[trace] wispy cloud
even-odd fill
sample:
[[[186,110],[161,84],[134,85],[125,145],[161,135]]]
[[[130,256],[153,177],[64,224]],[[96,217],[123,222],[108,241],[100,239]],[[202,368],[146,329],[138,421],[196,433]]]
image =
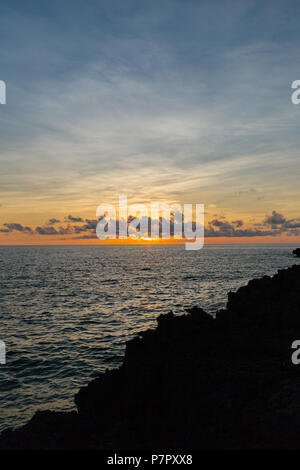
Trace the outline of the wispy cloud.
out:
[[[120,191],[134,202],[148,202],[155,200],[194,202],[217,205],[241,220],[245,212],[269,213],[273,207],[284,207],[289,213],[297,213],[300,194],[298,179],[300,167],[299,152],[298,109],[290,103],[290,82],[298,76],[297,54],[298,24],[296,19],[299,6],[286,2],[268,2],[228,0],[224,2],[182,2],[177,0],[158,2],[116,1],[108,3],[94,0],[83,8],[79,1],[72,2],[72,9],[65,1],[55,2],[36,8],[30,16],[23,3],[17,1],[15,9],[6,1],[2,2],[0,20],[10,50],[3,50],[2,70],[8,85],[8,104],[0,116],[1,155],[0,194],[3,205],[0,216],[5,221],[12,205],[20,214],[25,206],[43,212],[43,208],[66,204],[71,214],[93,212],[100,202],[113,202]],[[58,221],[47,224],[57,229]]]

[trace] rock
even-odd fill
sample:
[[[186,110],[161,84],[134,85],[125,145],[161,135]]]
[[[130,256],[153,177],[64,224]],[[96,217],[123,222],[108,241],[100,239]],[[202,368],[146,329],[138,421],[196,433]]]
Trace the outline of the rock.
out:
[[[300,257],[300,248],[298,248],[294,250],[293,253],[294,254],[298,257]]]
[[[235,293],[229,293],[226,309],[220,310],[214,318],[196,306],[187,310],[188,315],[176,316],[172,313],[158,316],[156,329],[145,331],[126,343],[126,351],[122,366],[117,369],[107,371],[79,390],[75,397],[78,413],[66,413],[40,412],[25,426],[15,431],[3,433],[0,439],[0,449],[16,448],[47,448],[60,449],[69,447],[89,449],[159,449],[178,448],[182,449],[237,448],[300,448],[299,434],[300,430],[300,368],[291,363],[291,344],[296,339],[300,339],[300,264],[281,271],[271,278],[267,276],[251,281]]]
[[[192,322],[196,322],[197,324],[208,325],[212,325],[214,321],[213,317],[205,312],[204,310],[198,307],[194,306],[194,307],[190,309],[186,309],[190,316],[190,318]]]
[[[1,436],[0,448],[18,449],[37,448],[42,449],[65,448],[75,449],[80,439],[80,431],[78,413],[73,412],[37,411],[28,423],[24,426],[14,431],[10,430],[4,431]]]

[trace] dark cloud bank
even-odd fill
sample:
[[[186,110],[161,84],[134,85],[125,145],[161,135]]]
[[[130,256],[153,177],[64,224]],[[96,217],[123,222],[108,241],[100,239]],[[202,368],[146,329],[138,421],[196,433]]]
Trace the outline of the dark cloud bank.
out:
[[[205,229],[205,237],[253,237],[287,235],[300,235],[300,218],[288,219],[281,214],[274,210],[270,216],[268,216],[260,223],[255,224],[253,228],[242,228],[244,224],[243,220],[239,219],[230,222],[220,218],[216,218],[208,222],[208,225]],[[5,223],[0,228],[0,232],[4,233],[19,232],[32,235],[34,234],[52,236],[74,235],[73,239],[87,239],[96,238],[95,229],[99,220],[85,219],[68,215],[65,219],[67,226],[57,225],[61,223],[59,219],[53,218],[49,219],[45,225],[33,228],[17,223]],[[171,219],[171,235],[174,235],[174,221]],[[151,219],[147,219],[149,234]],[[159,224],[161,234],[162,219],[160,217]],[[128,222],[132,221],[134,218],[130,215]],[[193,230],[196,226],[193,222]],[[117,234],[118,232],[118,220],[117,223]],[[137,226],[138,232],[140,227]]]

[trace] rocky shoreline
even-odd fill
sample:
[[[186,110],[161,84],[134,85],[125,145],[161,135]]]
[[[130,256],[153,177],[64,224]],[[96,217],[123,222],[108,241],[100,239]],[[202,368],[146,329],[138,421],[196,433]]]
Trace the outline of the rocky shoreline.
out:
[[[229,293],[227,307],[217,312],[215,318],[207,314],[200,308],[195,307],[182,316],[175,316],[171,313],[157,317],[157,329],[140,332],[133,340],[127,342],[123,364],[117,369],[106,371],[80,390],[74,397],[78,412],[38,411],[26,425],[18,429],[4,431],[0,438],[0,449],[169,449],[173,448],[190,449],[287,448],[300,448],[300,367],[291,362],[293,340],[300,339],[300,265],[295,265],[290,268],[278,271],[275,276],[252,280],[235,293]]]

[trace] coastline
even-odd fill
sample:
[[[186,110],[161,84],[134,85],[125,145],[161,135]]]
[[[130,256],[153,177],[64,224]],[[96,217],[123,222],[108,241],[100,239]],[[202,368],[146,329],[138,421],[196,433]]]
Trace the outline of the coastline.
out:
[[[0,449],[98,449],[133,448],[142,449],[175,447],[185,449],[230,448],[299,448],[298,435],[300,420],[297,415],[300,404],[299,386],[300,369],[291,362],[291,343],[300,337],[300,264],[277,272],[275,276],[252,280],[235,293],[229,293],[227,307],[217,312],[215,319],[198,307],[188,310],[187,315],[175,316],[171,313],[157,317],[157,329],[140,332],[134,339],[127,342],[123,364],[117,369],[108,370],[79,390],[75,397],[78,412],[38,411],[26,425],[14,430],[6,430],[1,434]]]

